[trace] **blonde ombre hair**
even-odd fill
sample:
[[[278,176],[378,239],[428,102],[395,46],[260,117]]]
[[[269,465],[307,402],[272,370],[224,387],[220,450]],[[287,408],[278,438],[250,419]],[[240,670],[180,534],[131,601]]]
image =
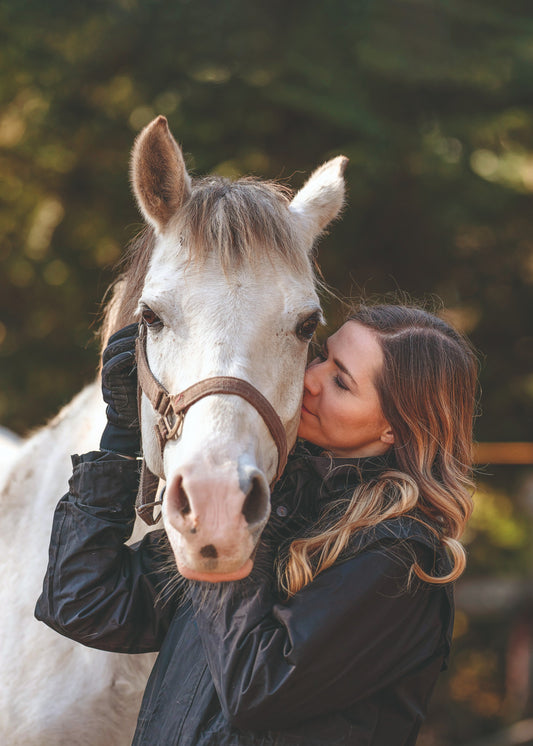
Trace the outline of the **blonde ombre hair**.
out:
[[[446,549],[452,568],[446,575],[436,576],[426,573],[414,558],[409,574],[430,583],[441,584],[456,580],[465,569],[466,555],[460,540],[472,509],[473,422],[475,410],[478,365],[473,349],[465,338],[440,318],[419,308],[394,305],[360,305],[345,322],[358,322],[374,332],[382,350],[384,363],[376,376],[375,383],[383,413],[394,433],[395,468],[386,469],[376,478],[361,482],[351,497],[331,505],[311,536],[297,539],[291,543],[287,560],[279,570],[281,587],[291,596],[333,564],[347,548],[353,533],[376,526],[383,521],[409,514],[425,525]]]

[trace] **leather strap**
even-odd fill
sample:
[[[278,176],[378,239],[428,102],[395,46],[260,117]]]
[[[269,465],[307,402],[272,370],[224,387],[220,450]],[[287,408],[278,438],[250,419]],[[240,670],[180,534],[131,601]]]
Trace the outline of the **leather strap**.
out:
[[[160,520],[160,514],[154,515],[154,508],[162,506],[162,500],[156,499],[159,482],[159,478],[148,468],[145,460],[143,458],[142,463],[139,486],[135,505],[137,513],[142,520],[149,525],[154,525]]]
[[[141,324],[136,342],[136,353],[139,388],[139,423],[140,421],[140,391],[144,392],[159,416],[155,429],[162,454],[168,439],[180,437],[185,415],[189,408],[203,397],[215,394],[236,395],[242,397],[255,408],[266,424],[278,450],[278,462],[277,471],[272,484],[280,478],[287,463],[288,448],[285,429],[278,415],[268,400],[251,384],[243,379],[227,376],[217,376],[199,381],[178,394],[171,395],[161,383],[156,379],[149,366],[146,350],[146,328]],[[150,526],[158,521],[153,516],[154,506],[159,505],[160,501],[154,500],[159,479],[150,471],[143,459],[140,486],[136,504],[137,512]]]

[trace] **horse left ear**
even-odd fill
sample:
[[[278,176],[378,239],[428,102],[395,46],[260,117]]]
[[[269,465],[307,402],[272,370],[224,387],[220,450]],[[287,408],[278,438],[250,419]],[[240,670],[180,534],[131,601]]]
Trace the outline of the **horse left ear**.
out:
[[[191,181],[186,169],[181,149],[171,134],[166,117],[159,116],[144,128],[136,139],[132,153],[131,168],[131,177],[133,189],[140,209],[146,220],[159,232],[163,232],[172,217],[189,196],[191,191]]]
[[[291,211],[308,232],[310,241],[314,241],[332,220],[340,214],[345,202],[345,187],[344,172],[348,162],[348,158],[344,156],[338,156],[319,167],[310,177],[303,187],[296,194],[289,206]]]

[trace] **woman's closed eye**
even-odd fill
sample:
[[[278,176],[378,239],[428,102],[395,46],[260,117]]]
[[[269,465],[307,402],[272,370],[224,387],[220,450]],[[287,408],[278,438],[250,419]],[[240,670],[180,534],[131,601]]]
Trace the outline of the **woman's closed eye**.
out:
[[[336,386],[340,389],[345,391],[349,391],[350,390],[348,386],[344,383],[341,377],[337,374],[336,374],[333,379]]]

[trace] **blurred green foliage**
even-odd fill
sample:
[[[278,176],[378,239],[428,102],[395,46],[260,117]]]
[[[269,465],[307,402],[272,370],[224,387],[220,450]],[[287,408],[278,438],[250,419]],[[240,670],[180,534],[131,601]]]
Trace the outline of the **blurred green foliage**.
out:
[[[93,0],[92,4],[58,0],[3,0],[0,13],[0,422],[21,434],[46,420],[94,375],[98,358],[95,338],[100,303],[125,245],[142,225],[128,187],[128,158],[135,133],[157,114],[165,114],[193,173],[254,174],[288,181],[296,189],[315,166],[339,152],[348,156],[349,202],[343,218],[322,243],[318,258],[326,280],[345,295],[382,294],[401,288],[416,298],[433,295],[442,299],[447,316],[469,334],[482,355],[483,412],[476,425],[479,440],[531,440],[533,407],[533,13],[528,0],[290,0],[224,0]],[[506,722],[510,715],[503,688],[506,625],[499,620],[472,621],[459,616],[457,650],[450,675],[439,685],[432,723],[426,729],[422,746],[464,742]],[[471,529],[471,576],[487,572],[526,575],[531,562],[531,521],[513,499],[518,487],[507,474],[503,480],[487,479]],[[327,301],[328,315],[336,322],[341,312]]]
[[[256,174],[289,180],[295,188],[320,161],[339,152],[349,156],[349,207],[323,246],[319,259],[327,281],[345,294],[382,293],[399,287],[418,297],[432,292],[442,298],[451,318],[468,332],[483,354],[483,416],[477,427],[480,440],[528,439],[533,412],[533,217],[533,92],[533,15],[527,2],[472,2],[425,0],[315,0],[261,3],[242,0],[111,0],[82,4],[59,0],[0,3],[1,84],[0,143],[0,255],[3,270],[0,280],[0,422],[20,432],[43,421],[93,375],[97,355],[90,329],[122,248],[140,226],[128,185],[128,158],[134,134],[157,113],[165,113],[194,173]]]

